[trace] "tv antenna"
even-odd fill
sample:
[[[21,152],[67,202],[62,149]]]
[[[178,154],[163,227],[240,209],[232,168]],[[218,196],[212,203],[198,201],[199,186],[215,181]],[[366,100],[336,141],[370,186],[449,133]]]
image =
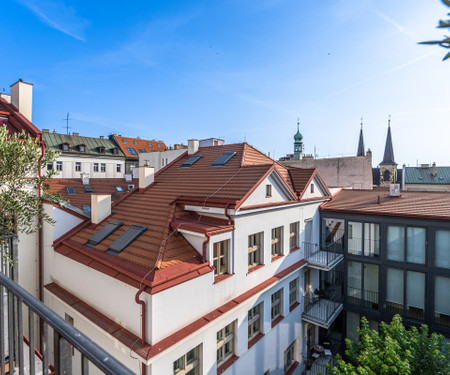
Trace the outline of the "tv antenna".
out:
[[[62,119],[62,121],[66,121],[66,127],[65,125],[66,130],[66,134],[69,135],[69,129],[73,128],[71,127],[69,127],[69,120],[73,120],[70,118],[69,119],[69,114],[68,112],[66,118]]]

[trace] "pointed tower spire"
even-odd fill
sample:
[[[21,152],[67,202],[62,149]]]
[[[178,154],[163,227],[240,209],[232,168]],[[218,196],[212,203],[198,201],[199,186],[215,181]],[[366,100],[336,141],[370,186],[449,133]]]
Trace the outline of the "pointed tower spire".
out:
[[[383,160],[380,164],[381,165],[386,164],[391,165],[395,165],[397,164],[394,159],[394,155],[392,141],[391,130],[390,123],[391,117],[389,114],[388,126],[388,130]]]
[[[359,138],[358,148],[357,152],[357,156],[365,156],[365,150],[363,136],[363,118],[361,118],[361,126]]]
[[[299,130],[299,120],[298,118],[297,125],[297,132],[294,136],[294,154],[299,155],[301,155],[303,151],[303,143],[302,141],[303,137]]]

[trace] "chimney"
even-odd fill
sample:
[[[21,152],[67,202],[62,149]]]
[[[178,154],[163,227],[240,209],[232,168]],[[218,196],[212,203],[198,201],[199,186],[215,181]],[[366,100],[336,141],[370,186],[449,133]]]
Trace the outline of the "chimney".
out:
[[[91,194],[91,221],[94,225],[99,223],[111,214],[111,195]]]
[[[45,133],[49,133],[49,129],[42,129],[42,132]]]
[[[81,173],[81,177],[83,185],[89,185],[89,174],[85,173]]]
[[[104,136],[101,136],[98,138],[103,139],[104,139]]]
[[[145,166],[139,166],[139,189],[143,189],[147,187],[154,182],[154,173],[155,169],[153,167]]]
[[[73,136],[79,136],[79,133],[77,132],[73,132]]]
[[[190,139],[192,140],[188,140],[188,155],[190,155],[194,154],[198,151],[199,145],[199,141],[196,139]]]
[[[436,176],[436,164],[437,163],[433,162],[432,167],[432,176]]]
[[[17,82],[10,86],[11,92],[11,102],[14,106],[18,108],[19,112],[31,122],[32,120],[32,97],[33,85],[29,83],[23,82],[20,78]]]
[[[3,93],[0,93],[0,98],[3,98],[7,103],[11,103],[11,95]]]

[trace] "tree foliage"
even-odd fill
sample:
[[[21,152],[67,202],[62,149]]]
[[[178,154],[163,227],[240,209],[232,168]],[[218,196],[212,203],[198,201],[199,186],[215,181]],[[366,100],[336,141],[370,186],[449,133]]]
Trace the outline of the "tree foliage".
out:
[[[364,316],[361,320],[361,327],[358,331],[360,339],[359,343],[355,343],[346,338],[347,349],[345,353],[348,358],[347,363],[338,356],[337,366],[328,370],[331,375],[370,375],[446,375],[450,374],[450,343],[444,344],[444,337],[435,333],[430,334],[427,326],[423,324],[419,330],[415,327],[407,329],[403,326],[401,317],[397,314],[390,324],[380,323],[379,332],[370,329],[368,321]]]
[[[41,160],[41,148],[37,140],[24,133],[10,134],[5,127],[0,126],[0,236],[13,232],[34,233],[40,225],[35,218],[40,217],[49,223],[53,220],[40,209],[44,199],[55,202],[62,203],[60,197],[49,192],[46,183],[54,174],[53,170],[45,171],[44,166],[56,159],[58,154],[49,148]],[[40,187],[42,192],[40,198],[37,192]],[[38,176],[41,169],[42,175]]]
[[[449,49],[450,49],[450,36],[444,36],[443,40],[431,41],[421,42],[420,44],[434,45],[438,45],[444,48]],[[443,28],[450,29],[450,19],[446,20],[440,20],[439,23],[438,28]],[[450,0],[442,0],[442,1],[446,6],[450,7]],[[450,52],[449,52],[444,56],[443,60],[450,58]],[[450,12],[446,15],[450,16]]]

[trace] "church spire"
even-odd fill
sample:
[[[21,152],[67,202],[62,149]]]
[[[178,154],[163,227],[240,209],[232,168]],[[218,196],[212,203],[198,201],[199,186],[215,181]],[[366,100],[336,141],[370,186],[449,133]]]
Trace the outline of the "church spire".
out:
[[[361,126],[359,138],[358,148],[357,152],[357,156],[365,156],[365,150],[363,136],[363,118],[361,118]]]
[[[380,164],[396,165],[397,164],[394,159],[394,154],[393,149],[391,132],[390,121],[391,116],[389,114],[388,126],[388,130],[383,160]]]
[[[302,141],[303,137],[299,130],[299,120],[298,118],[297,125],[297,132],[294,136],[294,154],[296,154],[301,155],[303,151],[303,143]]]

